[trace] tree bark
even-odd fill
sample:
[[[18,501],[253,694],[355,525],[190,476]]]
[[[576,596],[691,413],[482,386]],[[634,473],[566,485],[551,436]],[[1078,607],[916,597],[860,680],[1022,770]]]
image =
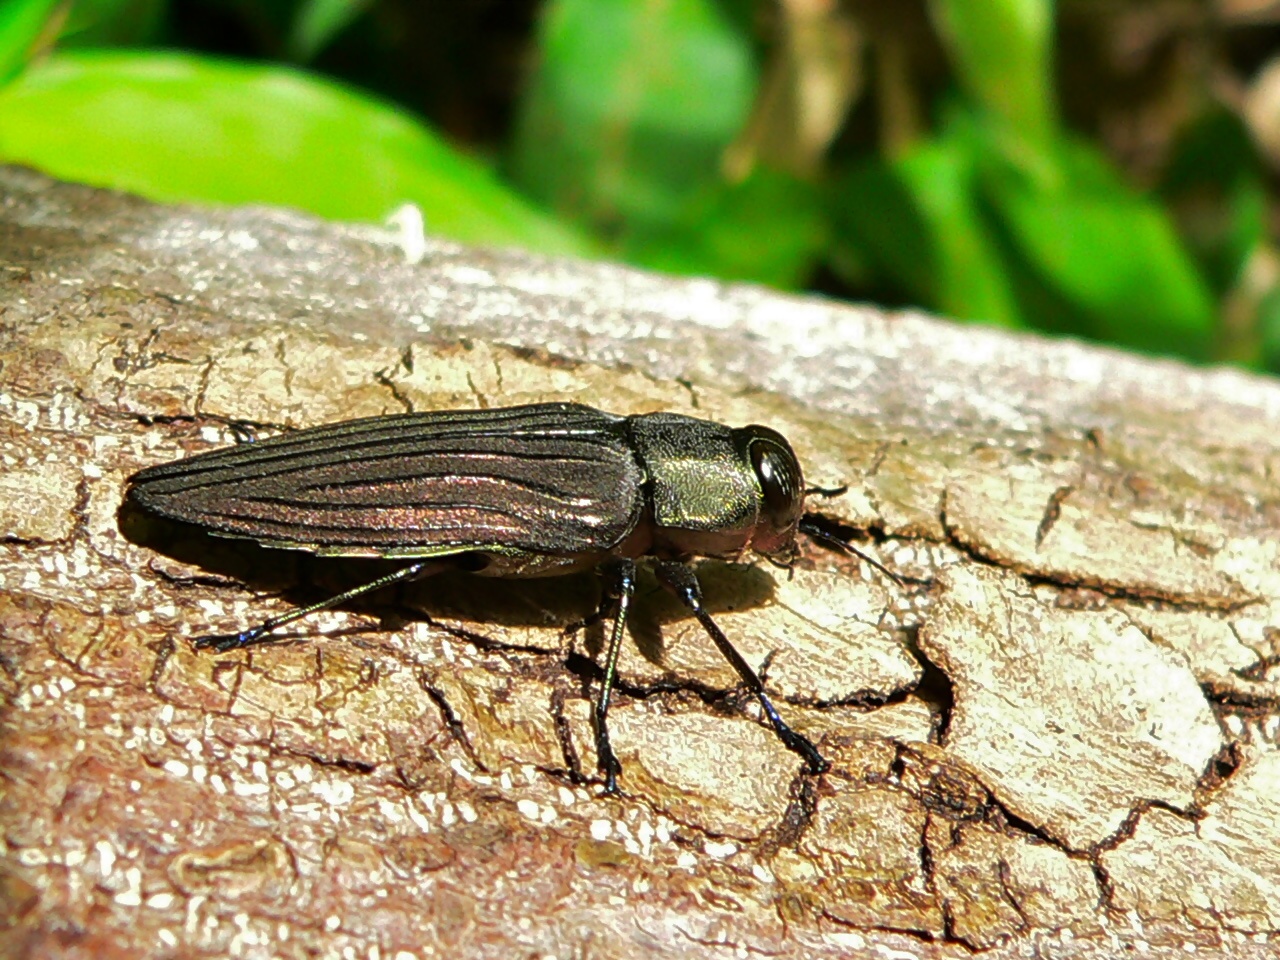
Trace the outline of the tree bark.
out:
[[[1186,943],[1238,957],[1269,957],[1280,923],[1280,753],[1276,752],[1280,606],[1280,387],[1263,378],[750,288],[429,241],[420,257],[388,231],[329,224],[276,210],[168,207],[0,168],[0,724],[0,952],[8,956],[711,957],[1027,956],[1184,956]],[[169,528],[120,508],[124,479],[137,469],[258,432],[407,410],[507,405],[571,398],[621,414],[666,409],[734,424],[767,423],[791,438],[812,485],[849,490],[808,501],[828,526],[903,576],[904,582],[809,543],[794,570],[706,561],[697,569],[715,619],[765,680],[786,718],[818,743],[833,769],[816,778],[770,734],[695,621],[643,578],[611,718],[623,796],[600,796],[589,720],[601,628],[574,628],[600,601],[593,576],[504,582],[451,574],[299,623],[290,641],[222,656],[192,650],[190,637],[232,631],[368,577],[372,562],[321,560]]]

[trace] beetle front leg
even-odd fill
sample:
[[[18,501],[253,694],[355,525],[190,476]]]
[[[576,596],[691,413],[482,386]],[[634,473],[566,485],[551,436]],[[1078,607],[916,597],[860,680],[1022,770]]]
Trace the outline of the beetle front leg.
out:
[[[772,704],[758,675],[729,641],[704,607],[699,583],[693,570],[684,563],[672,561],[657,561],[654,566],[655,573],[660,582],[671,591],[690,609],[726,659],[734,668],[746,686],[758,699],[765,715],[776,734],[785,745],[804,759],[809,774],[822,774],[831,767],[808,738],[789,727]]]
[[[611,746],[607,725],[607,714],[616,677],[617,663],[628,613],[636,582],[636,563],[630,559],[620,559],[611,563],[605,571],[606,580],[605,595],[602,599],[601,614],[609,606],[614,606],[614,622],[606,654],[603,679],[594,707],[595,742],[599,772],[605,776],[604,794],[618,794],[617,779],[621,767]]]

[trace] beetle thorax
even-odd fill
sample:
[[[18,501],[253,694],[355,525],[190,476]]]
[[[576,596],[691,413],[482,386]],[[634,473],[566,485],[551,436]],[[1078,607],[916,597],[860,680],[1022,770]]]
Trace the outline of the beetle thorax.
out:
[[[736,557],[748,546],[760,512],[760,492],[749,464],[745,463],[731,430],[723,425],[674,414],[657,413],[629,418],[628,424],[640,463],[645,473],[649,513],[653,524],[653,552],[660,555],[687,556]]]

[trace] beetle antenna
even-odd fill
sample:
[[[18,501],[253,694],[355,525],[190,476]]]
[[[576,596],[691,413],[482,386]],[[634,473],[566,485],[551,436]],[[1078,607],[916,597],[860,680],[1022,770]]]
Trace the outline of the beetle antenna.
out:
[[[823,529],[814,522],[802,519],[798,526],[798,530],[813,539],[827,545],[856,557],[883,573],[899,586],[905,586],[903,579],[876,560],[847,542]]]
[[[816,495],[828,499],[840,496],[847,492],[849,488],[846,483],[837,487],[826,488],[817,486],[811,486],[805,489],[805,496]]]

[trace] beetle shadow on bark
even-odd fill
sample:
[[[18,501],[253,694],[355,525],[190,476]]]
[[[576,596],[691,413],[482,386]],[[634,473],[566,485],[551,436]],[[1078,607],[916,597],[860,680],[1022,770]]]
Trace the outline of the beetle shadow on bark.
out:
[[[261,591],[286,593],[298,584],[301,552],[265,548],[252,541],[213,536],[197,526],[150,515],[126,500],[117,513],[117,526],[124,539],[153,553],[146,565],[163,579],[179,587],[206,587],[241,583]]]
[[[355,558],[321,558],[299,551],[265,547],[253,541],[214,536],[200,527],[152,516],[125,502],[118,514],[118,527],[126,540],[156,553],[150,565],[158,575],[181,589],[243,586],[250,590],[278,594],[297,607],[322,600],[402,568],[408,561]],[[423,617],[508,627],[577,628],[586,624],[585,647],[597,659],[606,643],[612,621],[597,618],[602,595],[600,576],[592,571],[529,579],[488,577],[460,570],[445,570],[420,580],[370,593],[338,608],[382,617],[390,623]],[[707,559],[694,563],[706,608],[711,614],[763,605],[774,597],[774,575],[756,565]],[[642,563],[626,629],[644,658],[662,664],[664,626],[691,618],[693,614],[659,583],[649,567]],[[278,635],[282,641],[306,637],[305,619]],[[227,624],[209,623],[209,633],[225,630]]]
[[[702,590],[704,606],[713,617],[720,613],[753,608],[771,602],[775,594],[775,582],[772,574],[758,565],[711,559],[703,559],[692,564]],[[661,586],[651,569],[643,565],[639,568],[636,592],[627,625],[630,636],[644,658],[657,665],[662,665],[664,650],[664,627],[693,618],[693,614],[677,597]],[[589,652],[597,656],[607,637],[607,625],[597,645],[588,645]]]

